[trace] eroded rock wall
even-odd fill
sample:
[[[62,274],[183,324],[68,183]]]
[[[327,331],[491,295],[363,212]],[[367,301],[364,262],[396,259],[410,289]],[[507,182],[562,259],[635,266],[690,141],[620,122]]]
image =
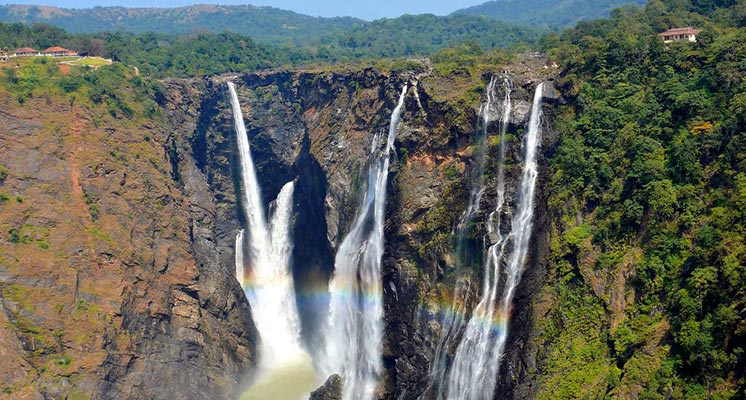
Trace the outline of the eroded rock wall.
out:
[[[384,370],[381,398],[418,398],[426,389],[430,361],[439,333],[439,317],[448,305],[445,299],[454,282],[452,253],[453,229],[468,200],[468,175],[474,167],[474,135],[477,129],[477,103],[464,100],[460,87],[447,78],[426,74],[383,74],[371,68],[349,72],[311,72],[254,74],[213,79],[207,82],[210,114],[191,141],[205,143],[207,174],[215,183],[216,195],[227,209],[241,209],[234,204],[238,178],[236,167],[235,141],[225,83],[226,78],[236,82],[265,203],[271,203],[285,182],[296,180],[293,266],[305,341],[313,353],[320,348],[326,314],[326,294],[334,263],[334,252],[348,230],[366,182],[365,173],[370,145],[375,134],[386,129],[400,89],[407,82],[410,87],[405,103],[389,185],[383,279],[385,311]],[[501,381],[500,396],[509,397],[532,364],[523,352],[532,325],[533,292],[542,279],[541,259],[545,256],[544,213],[539,209],[528,273],[517,297],[516,313],[506,359],[510,373]],[[514,107],[509,134],[507,170],[512,187],[520,171],[521,137],[537,76],[524,71],[503,73],[514,80]],[[498,126],[494,122],[489,130],[486,188],[478,224],[483,224],[494,202]],[[471,273],[475,288],[480,287],[481,271],[477,267]],[[539,189],[538,209],[545,202]],[[470,300],[473,304],[479,294],[476,288]],[[234,223],[229,238],[240,227]],[[220,137],[210,137],[211,132],[221,132]],[[548,147],[554,138],[547,134]],[[481,80],[486,85],[489,74]]]
[[[37,96],[20,106],[7,97],[1,100],[0,152],[7,175],[2,183],[2,192],[14,196],[0,205],[0,284],[2,299],[0,336],[3,348],[1,395],[10,398],[93,398],[97,399],[184,398],[231,398],[240,380],[252,370],[256,337],[249,308],[237,283],[232,279],[218,243],[218,207],[204,174],[198,169],[187,147],[172,148],[183,126],[191,125],[199,105],[172,100],[173,118],[132,119],[47,96]]]
[[[244,221],[233,119],[225,82],[236,82],[265,204],[270,204],[286,181],[295,180],[293,268],[305,341],[312,353],[319,351],[327,309],[328,282],[333,272],[335,250],[348,230],[365,187],[368,153],[375,133],[385,131],[402,85],[409,85],[389,178],[383,281],[385,317],[384,364],[380,398],[416,399],[427,389],[427,374],[439,332],[439,316],[449,306],[448,293],[454,284],[453,229],[468,200],[469,173],[473,172],[478,103],[489,77],[440,76],[425,70],[415,73],[383,73],[370,68],[350,71],[261,73],[164,82],[163,117],[138,126],[107,115],[89,115],[76,106],[56,104],[50,112],[30,116],[3,99],[0,156],[11,166],[1,190],[17,197],[0,206],[0,227],[10,234],[0,242],[0,283],[2,294],[0,344],[9,358],[0,368],[6,386],[16,398],[55,398],[87,393],[91,398],[232,398],[239,394],[257,364],[257,334],[245,296],[233,276],[235,235]],[[535,291],[543,280],[541,264],[546,250],[544,195],[540,192],[530,265],[517,296],[505,371],[498,397],[510,398],[533,365],[530,341]],[[515,80],[515,108],[510,130],[507,172],[514,185],[521,156],[520,139],[536,77],[526,64],[505,72],[502,66],[494,70]],[[490,126],[483,214],[493,208],[498,127]],[[478,267],[468,273],[478,289],[481,273]],[[477,288],[470,296],[472,304],[479,294]]]

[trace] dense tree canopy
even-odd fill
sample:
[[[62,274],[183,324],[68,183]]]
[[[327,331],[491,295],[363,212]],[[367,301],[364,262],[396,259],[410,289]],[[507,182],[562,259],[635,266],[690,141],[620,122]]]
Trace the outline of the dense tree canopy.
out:
[[[609,19],[582,23],[575,29],[543,38],[543,48],[565,68],[558,85],[572,98],[561,110],[558,124],[560,139],[551,161],[550,212],[566,233],[552,255],[562,274],[562,288],[583,295],[583,263],[578,254],[585,250],[598,252],[595,268],[609,268],[635,258],[632,282],[635,303],[625,309],[624,321],[617,327],[604,327],[610,351],[623,373],[652,377],[642,393],[644,398],[743,398],[746,385],[746,211],[746,34],[741,13],[744,1],[652,0],[645,8],[616,10]],[[661,343],[671,345],[661,362],[645,364],[642,349],[651,326],[664,321],[672,327]],[[655,34],[674,26],[694,26],[704,30],[697,43],[677,42],[666,46]],[[580,227],[589,234],[589,243],[577,239]]]
[[[504,21],[509,21],[513,23],[527,24],[537,26],[569,27],[581,20],[587,20],[600,18],[608,16],[610,11],[615,8],[630,5],[643,6],[646,0],[565,0],[561,1],[551,0],[493,0],[482,4],[457,11],[458,14],[482,15]]]

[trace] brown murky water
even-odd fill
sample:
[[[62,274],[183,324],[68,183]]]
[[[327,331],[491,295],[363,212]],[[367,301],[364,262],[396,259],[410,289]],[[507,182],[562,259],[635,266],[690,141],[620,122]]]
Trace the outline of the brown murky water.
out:
[[[320,385],[316,372],[310,357],[304,357],[296,362],[281,366],[271,371],[266,372],[259,380],[240,397],[240,400],[304,400],[308,398],[309,393]]]

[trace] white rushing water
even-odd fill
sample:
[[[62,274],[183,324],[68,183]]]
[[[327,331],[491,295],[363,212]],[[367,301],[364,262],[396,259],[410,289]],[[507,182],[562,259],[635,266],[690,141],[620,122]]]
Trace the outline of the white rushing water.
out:
[[[477,137],[478,145],[475,167],[471,174],[471,187],[469,203],[459,220],[456,235],[456,266],[457,274],[474,255],[466,254],[474,251],[466,246],[468,230],[473,228],[473,222],[480,211],[482,198],[485,190],[484,177],[484,166],[486,161],[488,130],[495,113],[496,87],[499,81],[494,75],[485,89],[485,101],[480,105]],[[469,290],[470,280],[462,277],[458,279],[455,285],[451,309],[445,311],[441,317],[440,337],[435,351],[429,374],[428,389],[421,398],[425,398],[432,393],[438,393],[438,398],[442,398],[443,394],[441,389],[446,381],[446,376],[448,369],[448,351],[457,344],[458,335],[462,330],[466,320],[466,302]],[[503,110],[501,144],[501,154],[504,153],[502,142],[506,131],[507,119],[510,115],[510,86],[506,83],[506,95],[502,104]]]
[[[407,89],[405,84],[391,117],[385,149],[379,150],[380,135],[375,136],[371,149],[372,156],[369,166],[367,188],[350,231],[344,239],[336,254],[334,275],[330,284],[330,311],[324,353],[321,367],[324,374],[339,373],[344,381],[343,400],[367,400],[373,398],[382,367],[383,312],[382,307],[381,267],[384,246],[384,223],[387,179],[391,153],[394,143]]]
[[[244,229],[240,229],[236,236],[235,245],[235,277],[241,286],[245,291],[245,268],[243,252]]]
[[[493,243],[489,248],[485,268],[481,300],[474,310],[455,354],[448,380],[446,398],[464,400],[492,400],[507,339],[510,310],[515,290],[524,271],[532,229],[533,205],[536,179],[538,174],[536,155],[541,140],[540,121],[543,83],[536,88],[528,127],[524,140],[524,163],[518,190],[516,212],[512,219],[510,232],[503,236],[500,224],[505,205],[505,190],[504,173],[501,160],[498,174],[497,205],[488,222],[488,234]],[[504,148],[499,156],[504,160]]]
[[[234,83],[229,82],[228,85],[233,113],[239,151],[243,193],[243,207],[248,223],[247,229],[239,232],[236,239],[236,273],[246,292],[252,308],[253,318],[261,337],[260,355],[262,371],[266,372],[290,364],[295,364],[306,356],[301,346],[299,317],[295,298],[293,281],[290,269],[290,257],[292,250],[290,227],[292,212],[294,185],[291,181],[282,188],[276,200],[270,223],[267,222],[240,105]],[[244,234],[248,234],[248,254],[243,253]],[[250,266],[249,279],[245,279],[244,261]]]
[[[480,131],[478,135],[479,140],[476,157],[476,167],[472,174],[471,180],[472,180],[469,203],[459,222],[459,236],[463,236],[468,226],[474,219],[480,210],[481,202],[485,189],[484,180],[484,167],[486,160],[486,142],[489,125],[492,121],[492,116],[495,99],[495,88],[498,81],[496,76],[492,76],[490,81],[485,90],[486,97],[486,101],[480,105],[479,116],[481,127]],[[509,100],[509,91],[506,98]]]

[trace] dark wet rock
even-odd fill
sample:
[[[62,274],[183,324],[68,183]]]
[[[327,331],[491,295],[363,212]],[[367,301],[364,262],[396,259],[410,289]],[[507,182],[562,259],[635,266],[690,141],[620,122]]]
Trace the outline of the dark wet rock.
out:
[[[322,386],[315,390],[310,394],[309,400],[342,400],[343,381],[341,377],[337,374],[333,374],[328,378]]]
[[[561,96],[560,92],[556,88],[553,81],[545,81],[545,85],[543,87],[543,91],[542,95],[545,101],[556,101],[560,100]]]

